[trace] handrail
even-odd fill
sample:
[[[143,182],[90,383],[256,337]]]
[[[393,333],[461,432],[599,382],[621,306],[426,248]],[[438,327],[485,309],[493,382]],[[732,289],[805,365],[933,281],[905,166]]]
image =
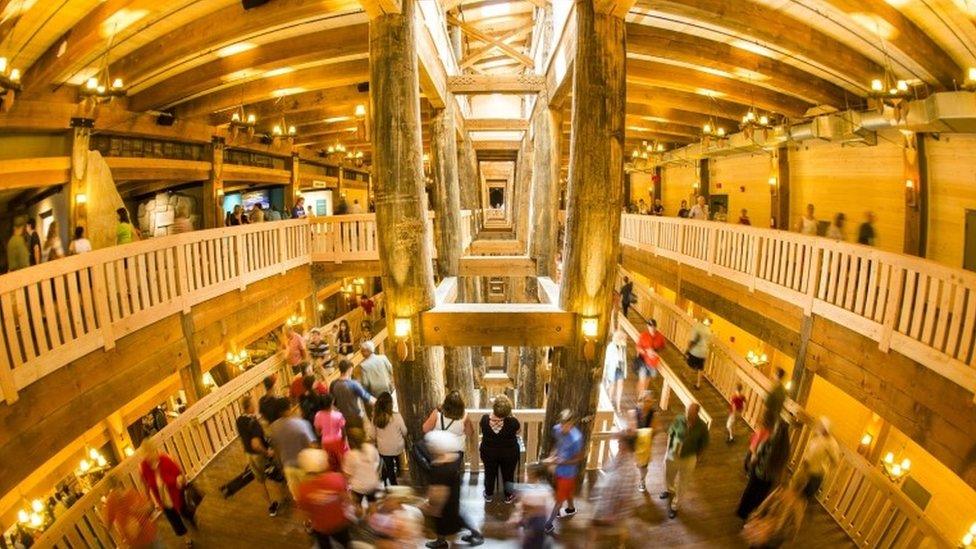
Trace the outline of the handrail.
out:
[[[678,218],[623,214],[620,233],[622,243],[705,271],[801,306],[807,315],[814,313],[838,323],[876,341],[882,351],[894,350],[923,365],[972,392],[976,391],[976,274],[948,267],[929,260],[888,252],[865,246],[783,231],[731,224]]]
[[[818,496],[820,503],[860,547],[895,546],[917,547],[925,540],[938,547],[952,547],[954,543],[917,506],[876,468],[870,466],[863,457],[841,445],[841,461],[824,483]],[[729,401],[737,381],[743,383],[746,402],[741,417],[755,429],[764,414],[764,401],[772,385],[771,381],[757,372],[747,360],[718,338],[713,338],[705,367],[705,378]],[[662,296],[635,283],[638,299],[636,306],[655,318],[662,333],[672,342],[682,342],[696,321],[679,307]],[[782,417],[789,423],[800,427],[791,431],[791,468],[798,465],[813,430],[814,420],[797,402],[787,398]]]

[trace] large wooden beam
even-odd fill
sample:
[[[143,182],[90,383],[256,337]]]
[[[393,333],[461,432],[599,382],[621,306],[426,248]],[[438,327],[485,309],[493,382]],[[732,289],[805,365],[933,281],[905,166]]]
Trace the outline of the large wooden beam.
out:
[[[367,80],[369,61],[364,58],[327,64],[299,70],[281,75],[252,81],[220,90],[180,104],[176,109],[177,117],[195,117],[232,109],[242,104],[248,104],[270,99],[286,97],[291,94],[352,84]]]
[[[730,118],[712,117],[702,113],[648,103],[628,102],[627,109],[628,121],[635,118],[656,122],[662,122],[686,126],[700,131],[704,124],[716,124],[728,128],[735,128],[739,122]]]
[[[732,120],[739,120],[748,110],[750,103],[741,103],[720,98],[708,96],[703,93],[697,93],[644,84],[630,81],[627,88],[627,98],[630,103],[641,104],[659,107],[668,107],[702,114],[711,117]]]
[[[205,180],[211,175],[211,162],[205,161],[195,161],[154,158],[120,157],[109,157],[104,159],[111,170],[114,179],[120,181],[154,180],[189,181],[196,180],[200,181]]]
[[[624,126],[626,95],[625,22],[620,18],[595,12],[592,0],[575,2],[577,45],[574,63],[572,115],[574,144],[571,149],[567,203],[567,216],[560,304],[562,309],[596,321],[595,333],[584,337],[580,326],[573,325],[571,342],[557,351],[548,398],[545,424],[555,424],[563,409],[570,409],[579,417],[585,418],[595,414],[604,347],[611,322],[611,303],[619,246],[620,213],[623,202]],[[593,427],[593,422],[581,421],[578,425],[583,432],[585,448]]]
[[[360,2],[369,17],[374,18],[386,14],[393,14],[400,13],[401,9],[401,4],[399,0],[360,0]]]
[[[516,60],[527,68],[534,69],[534,61],[529,57],[516,49],[503,40],[486,33],[474,26],[459,20],[449,15],[448,22],[459,27],[467,35],[475,39],[489,44]]]
[[[529,121],[525,119],[489,118],[483,119],[469,119],[465,121],[465,129],[469,131],[522,131],[527,130]]]
[[[690,33],[636,23],[629,23],[627,29],[627,44],[628,54],[635,54],[654,59],[665,59],[698,67],[748,83],[780,91],[811,103],[831,105],[838,108],[845,107],[850,95],[842,87],[781,61],[721,42]],[[650,18],[647,22],[653,24],[656,20]]]
[[[502,345],[507,346],[561,346],[571,344],[577,315],[560,310],[557,306],[541,304],[454,303],[437,306],[421,314],[421,329],[423,345],[482,346]]]
[[[448,77],[448,89],[455,94],[521,94],[536,93],[545,89],[545,78],[532,74],[494,74],[488,75],[467,74]]]
[[[633,116],[628,114],[626,118],[626,126],[628,131],[634,131],[639,133],[646,132],[674,135],[677,138],[692,138],[696,140],[701,136],[702,126],[691,126],[683,124],[671,122],[655,120],[649,120],[643,117]],[[731,129],[736,126],[730,126]]]
[[[367,104],[369,100],[368,89],[368,76],[361,83],[318,89],[300,93],[280,98],[267,99],[246,105],[246,111],[255,113],[259,122],[281,115],[288,116],[300,113],[304,115],[322,113],[324,117],[329,117],[329,108],[339,105],[349,105],[353,107],[357,104]],[[210,123],[214,125],[227,124],[230,120],[230,112],[213,114],[208,117]],[[355,110],[351,110],[348,114],[353,114]]]
[[[423,436],[421,426],[428,413],[441,402],[443,395],[443,352],[439,348],[416,344],[419,339],[419,314],[435,305],[432,257],[427,219],[427,206],[423,196],[424,169],[420,119],[419,72],[416,51],[417,0],[402,0],[402,13],[385,14],[370,20],[370,75],[371,135],[377,136],[374,146],[373,173],[379,257],[382,271],[387,325],[394,326],[397,319],[412,319],[409,340],[398,342],[411,348],[407,354],[390,353],[399,404],[411,438],[417,440]],[[411,471],[415,481],[421,481],[420,471]]]
[[[648,17],[667,19],[676,16],[685,19],[691,19],[730,34],[743,37],[742,42],[774,45],[777,54],[810,60],[832,75],[836,83],[866,91],[872,79],[885,72],[883,68],[854,47],[845,44],[813,26],[810,19],[799,20],[771,5],[757,2],[742,2],[738,0],[638,0],[637,7],[643,11],[654,13]]]
[[[468,56],[463,59],[460,64],[460,69],[463,70],[486,58],[490,54],[500,48],[494,41],[473,52],[469,51]],[[533,27],[529,26],[510,30],[505,34],[497,38],[498,43],[510,44],[509,42],[523,39],[532,32]]]
[[[534,260],[526,256],[465,256],[460,259],[459,270],[459,276],[493,276],[500,277],[535,276],[536,268]]]
[[[906,182],[905,217],[903,248],[904,253],[921,257],[926,257],[927,243],[929,198],[929,178],[924,135],[913,134],[906,138],[906,145],[904,149],[904,170]],[[912,181],[912,188],[907,188],[907,181]]]
[[[448,90],[448,72],[439,54],[429,30],[422,20],[422,15],[417,13],[417,23],[416,52],[419,64],[419,80],[421,89],[428,103],[435,108],[444,108],[449,95]]]
[[[714,92],[714,96],[747,105],[754,105],[760,109],[793,117],[801,117],[812,104],[806,101],[756,85],[686,67],[660,62],[637,59],[628,59],[627,81],[635,83],[691,92],[706,90]]]
[[[506,255],[510,256],[523,254],[525,250],[525,243],[518,240],[506,239],[477,239],[472,241],[469,251],[470,255]]]
[[[287,2],[274,2],[255,8],[245,10],[239,1],[195,19],[140,47],[113,63],[110,68],[111,74],[124,76],[126,82],[134,84],[161,74],[187,60],[221,47],[247,41],[250,37],[257,37],[272,29],[279,29],[296,23],[307,24],[318,22],[326,22],[338,15],[354,13],[360,9],[359,2],[355,0],[294,0]]]
[[[61,157],[33,158],[5,160],[0,160],[0,191],[41,187],[62,184],[68,182],[70,177],[71,157],[65,156]]]
[[[322,64],[325,60],[345,58],[367,54],[368,50],[368,26],[363,23],[325,30],[259,45],[253,49],[229,57],[219,58],[170,77],[130,94],[128,101],[129,109],[136,111],[167,108],[173,105],[220,88],[235,80],[249,80],[262,78],[270,71],[287,71],[299,66],[306,67],[312,64]]]
[[[474,151],[518,151],[520,147],[520,141],[482,141],[478,140],[476,141],[472,141]]]

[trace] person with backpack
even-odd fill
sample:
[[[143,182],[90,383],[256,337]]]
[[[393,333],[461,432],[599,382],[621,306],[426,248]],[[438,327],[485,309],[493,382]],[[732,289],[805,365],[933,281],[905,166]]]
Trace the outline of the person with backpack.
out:
[[[628,276],[623,276],[623,284],[620,289],[621,303],[621,309],[624,317],[627,317],[629,307],[637,302],[636,296],[634,294],[634,290],[633,283]]]
[[[272,499],[267,484],[267,469],[274,454],[267,442],[264,431],[257,417],[254,397],[250,394],[246,394],[241,398],[240,405],[243,413],[236,419],[236,427],[246,455],[248,459],[248,466],[253,474],[254,480],[261,484],[265,501],[269,504],[268,511],[271,517],[276,516],[279,508],[279,502]]]
[[[357,381],[351,379],[353,364],[347,359],[341,359],[339,363],[340,377],[332,382],[328,392],[333,396],[334,407],[344,416],[347,427],[360,427],[364,426],[362,409],[360,403],[372,405],[376,399]]]
[[[428,433],[432,431],[445,431],[454,435],[456,442],[456,450],[460,454],[462,463],[467,444],[467,437],[474,435],[474,427],[466,413],[464,400],[458,391],[452,390],[446,396],[441,406],[433,410],[423,424],[422,428],[424,433]]]

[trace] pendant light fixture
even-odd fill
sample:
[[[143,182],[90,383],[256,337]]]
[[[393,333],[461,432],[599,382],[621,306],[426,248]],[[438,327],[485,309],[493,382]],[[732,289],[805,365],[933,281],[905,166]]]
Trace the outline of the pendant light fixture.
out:
[[[102,59],[102,65],[95,73],[86,80],[84,84],[80,87],[79,92],[83,99],[87,99],[99,103],[109,102],[116,97],[122,97],[126,95],[123,78],[118,77],[112,78],[109,71],[109,66],[110,52],[114,42],[115,36],[114,31]]]

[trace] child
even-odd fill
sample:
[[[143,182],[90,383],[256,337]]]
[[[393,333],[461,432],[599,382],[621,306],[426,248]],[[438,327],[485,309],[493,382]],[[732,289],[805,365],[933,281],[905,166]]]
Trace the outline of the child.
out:
[[[518,488],[518,501],[515,513],[511,517],[510,522],[522,526],[521,541],[521,549],[544,549],[546,542],[546,527],[549,509],[554,506],[554,493],[546,478],[546,467],[542,464],[537,463],[527,467],[527,474],[529,483]]]
[[[734,426],[744,407],[745,399],[743,392],[743,384],[737,383],[734,391],[730,398],[730,407],[728,417],[726,423],[726,427],[728,434],[727,443],[734,443]]]
[[[333,409],[334,401],[332,395],[327,394],[319,398],[319,411],[314,415],[313,426],[321,438],[321,447],[329,454],[332,470],[340,470],[343,457],[349,448],[343,435],[345,427],[345,418],[339,411]]]
[[[356,427],[347,430],[347,437],[350,449],[343,458],[342,469],[348,479],[354,505],[359,508],[364,498],[370,503],[376,502],[376,493],[381,486],[380,473],[380,456],[375,446],[366,442],[365,432],[360,428]]]

